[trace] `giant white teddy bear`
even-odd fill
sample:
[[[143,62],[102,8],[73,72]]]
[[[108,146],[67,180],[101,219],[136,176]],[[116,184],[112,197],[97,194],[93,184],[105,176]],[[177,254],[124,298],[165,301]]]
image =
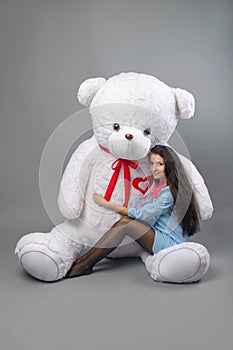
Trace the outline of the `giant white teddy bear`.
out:
[[[194,115],[195,104],[194,97],[188,91],[178,88],[171,88],[156,78],[150,75],[129,72],[117,75],[107,79],[101,77],[88,79],[81,84],[77,96],[80,103],[89,108],[92,119],[94,136],[80,144],[72,156],[64,172],[60,187],[58,202],[61,213],[68,220],[56,226],[48,233],[31,233],[24,236],[20,239],[16,247],[16,254],[24,269],[35,278],[46,281],[53,281],[64,278],[74,261],[83,254],[110,228],[121,218],[119,214],[98,206],[93,201],[92,197],[94,192],[104,195],[107,199],[119,204],[132,207],[140,207],[151,200],[152,194],[152,188],[147,156],[150,148],[157,144],[166,144],[169,138],[175,129],[179,119],[188,119]],[[157,281],[165,281],[181,283],[197,281],[205,274],[209,266],[209,254],[205,247],[200,244],[192,242],[183,243],[161,251],[157,254],[152,256],[145,251],[128,236],[117,249],[110,254],[111,258],[124,257],[141,257],[150,276]],[[202,219],[207,219],[211,217],[213,209],[208,191],[201,176],[193,164],[186,158],[180,156],[189,176],[196,194]]]

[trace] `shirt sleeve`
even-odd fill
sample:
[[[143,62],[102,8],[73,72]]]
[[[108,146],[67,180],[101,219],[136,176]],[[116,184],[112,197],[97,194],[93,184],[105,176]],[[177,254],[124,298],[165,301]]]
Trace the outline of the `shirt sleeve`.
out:
[[[170,189],[169,188],[161,191],[158,196],[156,200],[155,198],[151,203],[146,204],[140,208],[139,209],[133,208],[128,208],[128,216],[137,219],[144,221],[149,224],[152,225],[156,222],[161,214],[166,212],[170,210],[173,205],[173,198],[171,194]]]

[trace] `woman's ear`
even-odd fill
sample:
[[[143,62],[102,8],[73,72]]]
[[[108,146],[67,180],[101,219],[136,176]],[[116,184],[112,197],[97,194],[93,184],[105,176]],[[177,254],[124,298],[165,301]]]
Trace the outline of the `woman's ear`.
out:
[[[176,102],[176,113],[178,118],[183,119],[188,119],[192,117],[193,117],[195,109],[195,100],[193,95],[187,91],[183,89],[177,88],[172,88],[172,90],[175,96]]]
[[[99,89],[103,86],[106,81],[106,79],[101,77],[96,77],[98,78],[91,78],[84,81],[80,86],[77,93],[77,98],[80,103],[81,104],[86,107],[89,107],[93,98]]]

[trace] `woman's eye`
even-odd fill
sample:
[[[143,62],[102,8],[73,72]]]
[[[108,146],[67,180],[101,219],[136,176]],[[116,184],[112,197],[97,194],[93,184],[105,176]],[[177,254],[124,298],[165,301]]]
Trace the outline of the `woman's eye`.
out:
[[[113,125],[113,129],[116,131],[119,131],[120,129],[120,125],[118,123],[114,123]]]
[[[144,132],[145,137],[146,136],[150,135],[151,131],[150,129],[145,129]]]

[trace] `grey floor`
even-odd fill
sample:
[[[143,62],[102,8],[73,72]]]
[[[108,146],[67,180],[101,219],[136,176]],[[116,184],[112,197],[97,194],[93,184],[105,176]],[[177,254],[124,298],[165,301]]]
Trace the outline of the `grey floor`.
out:
[[[22,270],[13,254],[14,246],[19,235],[9,233],[8,238],[1,250],[1,324],[0,329],[1,349],[23,350],[32,349],[54,349],[58,350],[71,349],[94,350],[123,349],[149,349],[153,348],[168,349],[219,349],[232,350],[233,338],[232,325],[233,321],[232,274],[233,263],[231,249],[217,249],[210,243],[206,242],[211,252],[211,267],[203,279],[197,283],[184,285],[154,282],[147,273],[143,264],[137,259],[104,260],[98,264],[93,275],[51,283],[40,282],[32,278]],[[210,237],[210,230],[218,223],[218,217],[204,224],[205,237]]]

